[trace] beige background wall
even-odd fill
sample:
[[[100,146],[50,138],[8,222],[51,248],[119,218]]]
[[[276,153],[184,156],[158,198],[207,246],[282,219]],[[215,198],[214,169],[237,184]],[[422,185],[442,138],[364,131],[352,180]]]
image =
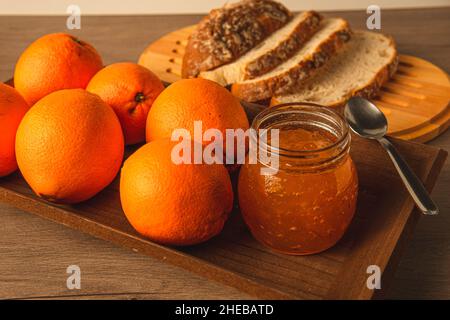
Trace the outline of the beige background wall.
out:
[[[61,15],[65,14],[68,5],[73,4],[79,5],[83,14],[156,14],[179,13],[201,13],[209,11],[212,8],[220,6],[224,4],[227,0],[0,0],[0,15],[33,14],[42,14]],[[280,0],[293,10],[303,10],[307,9],[326,10],[336,10],[365,9],[368,5],[373,4],[379,5],[382,8],[427,7],[446,6],[450,6],[450,0],[374,0],[370,1],[360,0]]]

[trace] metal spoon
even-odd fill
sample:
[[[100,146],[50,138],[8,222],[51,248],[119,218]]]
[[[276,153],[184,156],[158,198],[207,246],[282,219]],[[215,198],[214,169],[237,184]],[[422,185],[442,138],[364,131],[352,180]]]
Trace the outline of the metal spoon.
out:
[[[388,139],[384,137],[387,131],[387,121],[384,115],[376,106],[366,99],[359,97],[353,97],[346,103],[344,114],[352,130],[361,137],[372,139],[376,139],[382,145],[389,155],[395,167],[416,204],[425,215],[436,215],[439,211],[437,207],[430,197],[424,186],[419,179],[414,173]]]

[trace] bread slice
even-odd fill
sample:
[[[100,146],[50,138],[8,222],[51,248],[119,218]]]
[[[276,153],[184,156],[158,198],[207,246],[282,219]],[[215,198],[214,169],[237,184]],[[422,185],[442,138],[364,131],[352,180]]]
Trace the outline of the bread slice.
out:
[[[292,18],[292,13],[283,5],[277,1],[269,0],[243,0],[236,3],[227,4],[221,8],[212,10],[209,15],[202,19],[193,33],[189,38],[182,64],[182,78],[189,78],[196,77],[200,72],[211,70],[224,64],[233,62],[262,42],[274,32],[286,25]]]
[[[232,85],[232,93],[240,99],[251,102],[266,99],[276,95],[287,93],[298,83],[308,78],[318,69],[323,65],[350,39],[351,35],[350,27],[344,19],[338,18],[330,18],[322,21],[319,29],[309,41],[292,57],[267,74],[257,78],[236,83]]]
[[[273,98],[271,104],[287,103],[303,101],[307,102],[311,102],[331,107],[342,107],[350,97],[357,95],[369,98],[373,98],[378,94],[381,87],[396,71],[398,63],[398,56],[395,44],[392,38],[379,33],[364,31],[356,31],[351,40],[344,49],[316,74],[312,77],[295,88],[295,93],[286,95],[278,95]]]
[[[234,62],[220,67],[210,71],[200,73],[199,77],[214,81],[224,86],[234,83],[252,79],[265,74],[293,56],[313,34],[317,31],[322,17],[317,13],[313,11],[306,11],[296,16],[285,26],[274,33],[262,43]]]

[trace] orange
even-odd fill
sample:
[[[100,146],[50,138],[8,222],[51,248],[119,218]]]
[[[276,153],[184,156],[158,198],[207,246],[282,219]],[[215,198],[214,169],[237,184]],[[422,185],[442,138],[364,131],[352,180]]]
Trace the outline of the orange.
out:
[[[194,121],[202,120],[202,127],[203,131],[213,128],[220,130],[224,138],[226,129],[239,129],[248,130],[249,124],[245,112],[238,99],[233,96],[229,91],[212,81],[198,78],[199,79],[186,79],[175,82],[163,91],[154,102],[147,119],[146,137],[148,142],[149,141],[171,136],[174,129],[185,128],[190,132],[192,138],[194,138]]]
[[[87,90],[98,95],[108,104],[113,108],[121,123],[125,139],[127,145],[139,143],[145,141],[145,130],[147,115],[156,97],[163,91],[164,87],[162,83],[156,75],[144,67],[133,63],[118,63],[107,66],[97,73],[91,80],[88,85]]]
[[[71,35],[62,33],[56,33],[43,36],[32,43],[21,55],[16,65],[14,76],[14,81],[16,89],[20,92],[27,102],[32,105],[43,97],[55,91],[63,89],[80,88],[85,88],[90,80],[103,66],[102,59],[96,50],[89,44]]]
[[[0,177],[5,176],[15,171],[17,168],[15,153],[15,142],[16,132],[20,122],[29,108],[28,104],[25,101],[15,89],[5,84],[0,83]]]
[[[18,165],[22,175],[37,195],[50,201],[69,204],[80,202],[92,197],[112,182],[120,168],[124,151],[124,141],[120,124],[113,110],[96,95],[89,93],[82,89],[69,89],[55,92],[43,98],[28,111],[18,128],[16,140],[16,153]]]
[[[177,144],[167,139],[161,139],[149,143],[143,146],[126,160],[122,169],[120,184],[120,196],[123,210],[131,225],[141,234],[156,242],[171,245],[191,245],[203,242],[218,234],[222,229],[224,224],[228,217],[233,205],[233,194],[231,182],[225,166],[218,164],[174,164],[171,159],[172,148]]]

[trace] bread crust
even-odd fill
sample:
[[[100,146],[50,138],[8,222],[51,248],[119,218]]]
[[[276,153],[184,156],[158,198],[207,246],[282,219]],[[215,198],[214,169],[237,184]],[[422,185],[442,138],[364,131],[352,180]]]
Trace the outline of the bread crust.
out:
[[[182,64],[182,78],[189,78],[196,77],[200,72],[211,70],[224,64],[229,63],[237,59],[260,43],[274,32],[289,22],[292,18],[292,14],[288,9],[278,2],[271,0],[243,0],[243,1],[217,9],[212,10],[209,15],[202,19],[196,30],[189,38]]]
[[[351,32],[350,27],[346,21],[344,21],[342,27],[331,35],[322,44],[314,54],[308,59],[286,71],[276,76],[258,81],[236,83],[232,85],[231,90],[234,95],[243,100],[251,102],[267,99],[273,96],[287,93],[294,88],[297,83],[310,77],[332,57],[344,44],[350,40],[351,36]]]
[[[314,34],[318,30],[322,16],[314,11],[308,11],[304,20],[299,24],[296,27],[289,38],[283,41],[275,48],[247,64],[244,69],[243,79],[247,80],[256,78],[272,70],[282,63],[295,55],[295,54]]]
[[[359,96],[368,99],[372,99],[378,96],[383,85],[394,75],[397,70],[399,60],[398,53],[396,46],[395,41],[390,35],[385,35],[389,40],[390,45],[395,51],[395,53],[390,61],[373,76],[371,80],[365,85],[360,87],[349,93],[341,99],[325,106],[332,108],[341,113],[343,112],[345,105],[350,98],[354,96]],[[272,106],[286,102],[281,101],[275,96],[271,97],[270,106]]]

